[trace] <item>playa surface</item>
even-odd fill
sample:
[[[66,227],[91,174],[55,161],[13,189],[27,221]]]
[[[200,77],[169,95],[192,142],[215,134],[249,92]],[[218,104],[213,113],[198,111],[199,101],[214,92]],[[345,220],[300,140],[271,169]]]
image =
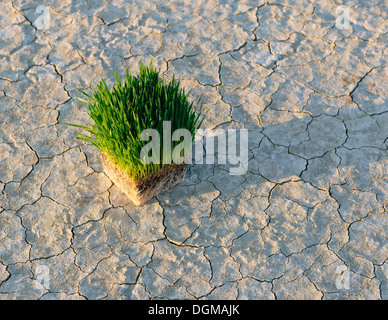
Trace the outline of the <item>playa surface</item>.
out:
[[[27,1],[0,1],[0,299],[388,299],[388,199],[387,6],[384,0],[268,0],[214,1],[210,0],[144,1]],[[242,175],[229,175],[230,164],[192,164],[187,171],[185,181],[141,206],[135,207],[104,174],[100,154],[94,147],[76,139],[77,129],[63,123],[85,124],[89,121],[85,108],[73,98],[80,96],[73,86],[89,91],[91,84],[103,79],[113,79],[113,68],[122,75],[125,67],[136,72],[139,61],[149,61],[151,57],[168,78],[174,73],[195,99],[201,98],[207,110],[203,128],[249,129],[248,171]]]

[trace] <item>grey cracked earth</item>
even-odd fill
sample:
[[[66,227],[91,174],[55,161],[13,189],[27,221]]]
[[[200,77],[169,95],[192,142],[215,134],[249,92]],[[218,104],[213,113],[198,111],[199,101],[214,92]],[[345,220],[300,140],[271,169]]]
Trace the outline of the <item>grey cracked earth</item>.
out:
[[[27,1],[0,1],[0,299],[388,299],[388,222],[387,218],[388,198],[387,11],[387,2],[383,0],[229,0],[219,3],[215,0],[140,1],[73,1],[67,0]],[[229,176],[229,165],[191,164],[183,183],[160,195],[144,206],[134,207],[103,173],[100,156],[94,148],[76,139],[77,129],[66,126],[64,122],[84,124],[88,121],[86,110],[74,99],[78,94],[74,86],[87,90],[101,78],[113,78],[112,68],[123,74],[124,67],[136,72],[139,61],[149,61],[151,56],[167,77],[175,73],[194,98],[201,98],[208,110],[204,128],[249,128],[249,168],[243,176]],[[336,24],[339,4],[348,7],[351,27],[345,29]],[[40,4],[48,7],[49,26],[42,29],[39,24],[43,11],[36,11]]]

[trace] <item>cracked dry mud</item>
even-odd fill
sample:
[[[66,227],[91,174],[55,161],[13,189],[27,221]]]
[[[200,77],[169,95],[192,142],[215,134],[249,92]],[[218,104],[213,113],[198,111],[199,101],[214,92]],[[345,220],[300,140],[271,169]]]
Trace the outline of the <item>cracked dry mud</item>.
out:
[[[388,221],[387,217],[388,199],[387,7],[385,0],[227,0],[219,4],[216,0],[128,1],[13,0],[0,2],[0,299],[360,299],[388,299]],[[77,129],[62,124],[67,121],[84,125],[88,120],[86,111],[74,98],[78,95],[73,86],[88,90],[91,84],[102,78],[114,78],[111,69],[135,71],[140,60],[149,61],[150,56],[167,75],[177,74],[186,88],[192,88],[192,97],[202,99],[208,109],[204,128],[249,128],[249,167],[245,175],[230,177],[227,165],[190,165],[185,181],[140,207],[134,207],[103,173],[99,151],[75,138]],[[338,29],[335,24],[338,4],[350,8],[350,29]],[[38,4],[49,5],[51,21],[49,29],[37,30]],[[349,272],[349,285],[338,289],[337,281],[344,266]]]

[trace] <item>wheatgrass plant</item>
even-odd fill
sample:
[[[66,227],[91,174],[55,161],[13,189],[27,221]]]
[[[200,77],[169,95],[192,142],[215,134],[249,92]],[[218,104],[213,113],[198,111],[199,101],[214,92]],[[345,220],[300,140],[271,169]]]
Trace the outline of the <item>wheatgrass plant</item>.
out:
[[[173,164],[163,164],[163,160],[158,164],[145,164],[140,157],[141,148],[149,142],[140,140],[140,135],[144,129],[156,129],[163,137],[163,121],[171,121],[171,133],[180,128],[189,130],[193,140],[196,131],[201,125],[203,120],[200,120],[202,106],[199,100],[189,102],[188,95],[184,88],[180,88],[180,81],[173,76],[169,82],[161,78],[159,69],[154,68],[152,60],[148,66],[140,61],[140,72],[135,75],[130,74],[127,69],[123,80],[114,72],[116,83],[109,88],[104,80],[92,88],[92,94],[90,95],[79,89],[75,88],[84,95],[86,99],[77,98],[86,108],[93,122],[88,122],[88,126],[69,124],[83,129],[86,133],[79,133],[79,139],[88,141],[97,148],[135,181],[142,179]],[[171,151],[178,142],[171,141]],[[162,149],[159,156],[163,159]]]

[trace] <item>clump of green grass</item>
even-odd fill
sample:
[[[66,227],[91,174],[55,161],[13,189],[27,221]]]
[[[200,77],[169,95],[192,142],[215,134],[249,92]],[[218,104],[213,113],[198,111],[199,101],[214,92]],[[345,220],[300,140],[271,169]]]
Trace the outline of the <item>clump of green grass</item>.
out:
[[[93,121],[86,126],[71,124],[70,125],[83,129],[86,133],[79,133],[79,139],[88,141],[119,166],[121,170],[126,172],[136,181],[173,164],[163,164],[162,160],[159,164],[145,164],[140,158],[141,149],[149,142],[140,140],[141,132],[146,129],[156,129],[162,138],[163,121],[171,121],[171,133],[178,129],[185,129],[189,130],[194,140],[195,130],[199,128],[203,121],[199,121],[201,106],[198,100],[189,102],[187,93],[180,86],[180,82],[173,77],[168,83],[160,77],[160,71],[155,68],[151,60],[148,66],[140,62],[140,72],[135,75],[130,74],[127,69],[123,80],[114,72],[116,82],[110,89],[103,79],[92,89],[93,93],[90,95],[79,89],[75,88],[84,95],[86,99],[77,98],[86,108],[90,117]],[[162,149],[159,155],[163,158]],[[199,110],[198,114],[195,110]]]

